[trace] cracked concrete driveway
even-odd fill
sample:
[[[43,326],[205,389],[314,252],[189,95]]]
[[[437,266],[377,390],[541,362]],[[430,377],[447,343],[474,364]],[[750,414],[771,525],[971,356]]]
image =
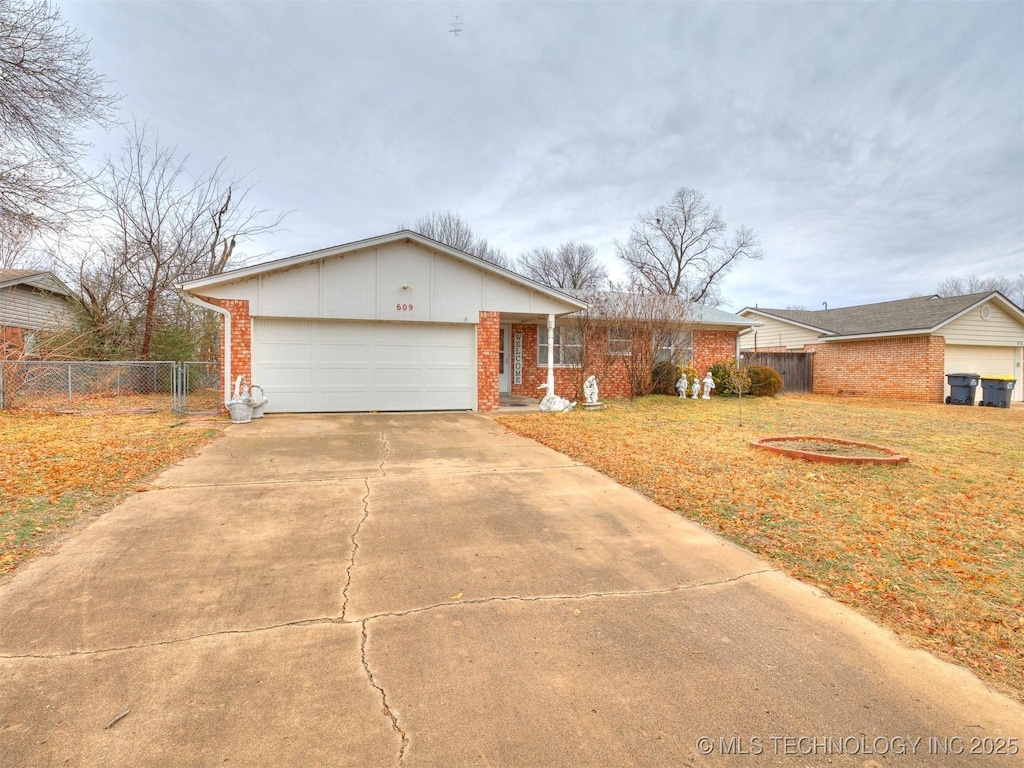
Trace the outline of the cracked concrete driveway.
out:
[[[0,589],[0,766],[154,766],[891,766],[1021,765],[1024,708],[988,690],[971,674],[900,645],[890,634],[738,549],[569,459],[473,414],[275,416],[240,426],[87,528],[53,555],[31,563]]]

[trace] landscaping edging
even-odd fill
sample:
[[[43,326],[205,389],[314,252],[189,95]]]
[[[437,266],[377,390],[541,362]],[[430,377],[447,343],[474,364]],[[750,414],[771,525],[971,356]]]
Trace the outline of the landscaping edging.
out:
[[[863,465],[899,465],[909,461],[909,457],[887,448],[873,444],[820,436],[770,436],[751,441],[751,446],[789,457],[818,462],[840,464]],[[788,448],[771,443],[793,442],[797,441],[810,441],[865,448],[885,454],[884,456],[839,456],[792,448]]]

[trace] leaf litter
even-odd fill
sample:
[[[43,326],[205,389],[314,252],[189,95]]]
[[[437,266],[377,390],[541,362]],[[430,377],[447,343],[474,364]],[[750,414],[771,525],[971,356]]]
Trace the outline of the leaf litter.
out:
[[[206,424],[183,424],[180,417],[169,414],[64,415],[3,410],[0,414],[0,575],[9,572],[33,555],[47,550],[58,536],[76,525],[114,506],[126,493],[145,489],[144,483],[159,471],[189,455],[214,438],[218,431]]]

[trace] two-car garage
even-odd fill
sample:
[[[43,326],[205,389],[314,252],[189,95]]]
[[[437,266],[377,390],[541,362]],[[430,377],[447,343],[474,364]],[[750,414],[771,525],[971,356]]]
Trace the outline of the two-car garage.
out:
[[[253,318],[253,379],[273,395],[266,410],[280,412],[345,412],[431,410],[473,410],[476,403],[475,326],[439,323],[388,323],[357,321]]]

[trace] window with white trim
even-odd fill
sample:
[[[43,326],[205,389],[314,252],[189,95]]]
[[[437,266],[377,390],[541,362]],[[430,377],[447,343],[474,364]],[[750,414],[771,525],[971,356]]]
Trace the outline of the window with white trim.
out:
[[[653,342],[655,346],[655,361],[674,361],[677,365],[688,366],[693,362],[693,335],[691,331],[680,331],[670,338],[655,338]]]
[[[578,329],[556,326],[554,330],[553,365],[558,366],[579,366],[582,359],[583,346],[581,335]],[[547,366],[548,362],[547,328],[541,327],[538,330],[538,340],[537,355],[538,365],[542,367]]]
[[[608,327],[608,351],[611,356],[631,356],[633,351],[633,338],[631,330],[624,328]]]

